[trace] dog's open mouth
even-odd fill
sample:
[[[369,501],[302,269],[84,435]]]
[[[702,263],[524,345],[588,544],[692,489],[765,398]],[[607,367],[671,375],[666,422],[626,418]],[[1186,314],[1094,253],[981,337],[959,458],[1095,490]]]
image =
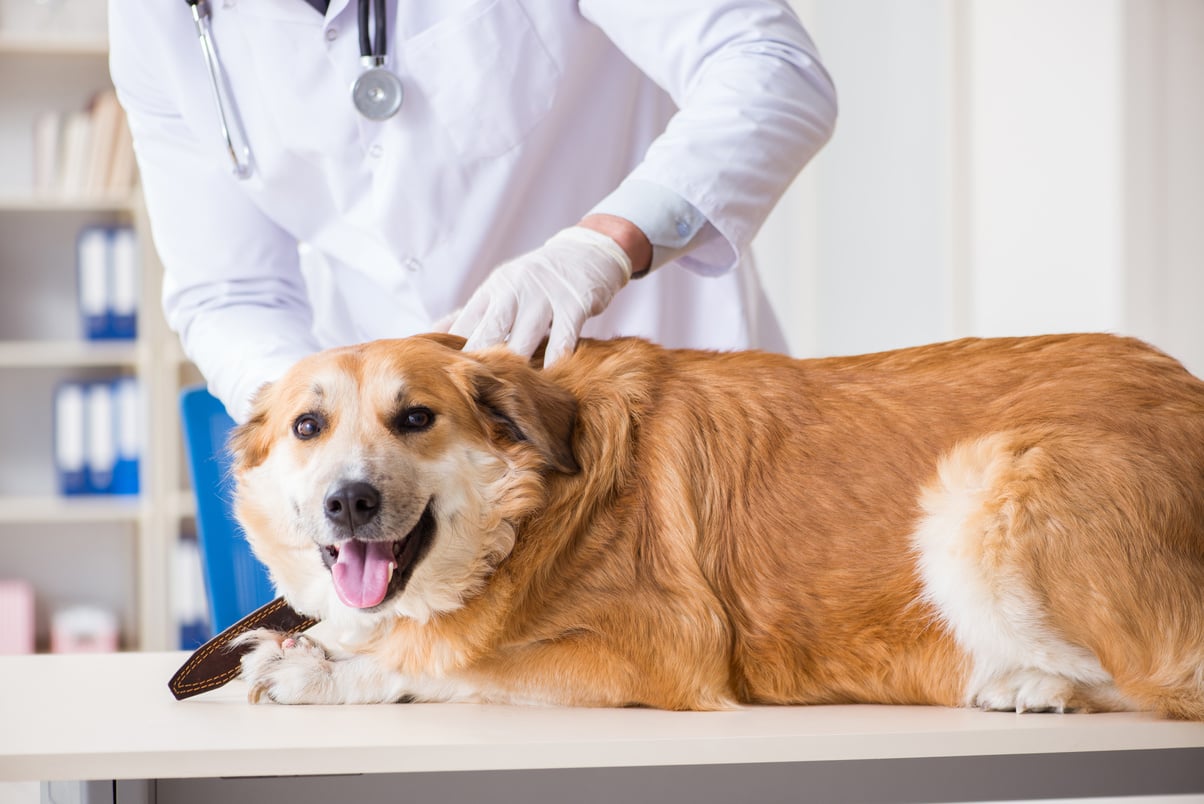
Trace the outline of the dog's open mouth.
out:
[[[330,570],[336,593],[345,605],[359,609],[373,608],[404,589],[418,564],[424,557],[436,531],[432,499],[427,504],[416,525],[401,540],[367,540],[352,539],[320,548],[323,561]]]

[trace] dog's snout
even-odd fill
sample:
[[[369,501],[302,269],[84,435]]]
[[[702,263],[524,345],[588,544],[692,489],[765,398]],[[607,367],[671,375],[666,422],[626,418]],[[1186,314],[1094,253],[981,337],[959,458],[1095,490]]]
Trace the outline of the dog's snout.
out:
[[[324,501],[326,518],[333,524],[343,529],[352,529],[365,525],[377,515],[380,507],[380,492],[372,485],[365,482],[341,483],[328,493]]]

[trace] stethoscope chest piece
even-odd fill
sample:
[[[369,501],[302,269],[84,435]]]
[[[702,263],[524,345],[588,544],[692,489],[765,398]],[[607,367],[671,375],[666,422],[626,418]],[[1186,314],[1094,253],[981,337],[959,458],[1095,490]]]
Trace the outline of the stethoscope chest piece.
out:
[[[370,120],[381,121],[396,115],[402,104],[404,94],[401,79],[385,67],[386,57],[386,41],[385,0],[372,0],[371,9],[369,0],[359,0],[358,9],[359,39],[361,58],[365,69],[352,85],[353,104],[362,115]],[[370,20],[374,28],[374,37],[370,37],[368,31]]]
[[[353,82],[352,91],[353,103],[359,112],[369,119],[378,121],[387,119],[397,113],[401,106],[404,98],[404,92],[400,78],[394,73],[382,66],[370,66]]]

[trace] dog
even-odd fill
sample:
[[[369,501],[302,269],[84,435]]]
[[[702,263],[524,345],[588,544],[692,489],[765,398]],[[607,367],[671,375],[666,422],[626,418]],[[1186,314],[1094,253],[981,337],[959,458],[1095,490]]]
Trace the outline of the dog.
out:
[[[306,358],[258,394],[251,418],[232,435],[237,514],[252,547],[291,606],[324,621],[329,648],[311,637],[252,631],[241,665],[252,702],[365,703],[416,700],[713,710],[752,704],[923,704],[1017,711],[1154,710],[1170,718],[1204,720],[1204,384],[1171,358],[1136,339],[1084,334],[1010,339],[970,339],[862,356],[799,360],[769,353],[669,350],[638,339],[581,342],[573,355],[546,369],[501,347],[466,354],[459,338],[434,334],[331,350]]]

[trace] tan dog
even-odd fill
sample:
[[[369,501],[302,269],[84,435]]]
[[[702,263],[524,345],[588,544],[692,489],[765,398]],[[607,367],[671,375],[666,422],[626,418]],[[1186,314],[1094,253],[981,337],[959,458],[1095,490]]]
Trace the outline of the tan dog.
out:
[[[310,639],[258,632],[242,666],[254,699],[301,703],[457,700],[706,709],[753,703],[915,703],[1023,710],[1155,709],[1169,716],[1204,720],[1204,385],[1170,358],[1134,340],[1085,335],[999,340],[969,340],[867,356],[803,361],[767,354],[670,351],[636,340],[582,343],[573,357],[544,372],[501,349],[466,355],[450,336],[421,337],[335,350],[309,357],[259,395],[253,418],[234,437],[239,515],[254,548],[293,607],[327,621],[339,644],[329,652]]]

